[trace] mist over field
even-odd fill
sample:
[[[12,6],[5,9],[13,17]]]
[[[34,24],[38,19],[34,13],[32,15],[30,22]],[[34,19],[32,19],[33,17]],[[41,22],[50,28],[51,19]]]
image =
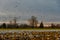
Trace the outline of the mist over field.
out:
[[[40,20],[42,19],[41,16],[42,16],[44,21],[51,22],[59,22],[60,20],[60,0],[0,0],[0,21],[2,21],[7,20],[5,21],[10,20],[12,19],[8,17],[10,16],[13,17],[18,16],[16,17],[20,16],[22,17],[18,20],[22,21],[23,19],[23,21],[27,20],[32,16],[36,16],[38,20],[42,21]],[[5,16],[7,19],[4,19]]]

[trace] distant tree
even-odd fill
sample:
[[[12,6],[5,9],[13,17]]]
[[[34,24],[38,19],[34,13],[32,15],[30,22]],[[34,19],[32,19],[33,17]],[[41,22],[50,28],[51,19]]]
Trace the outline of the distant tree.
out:
[[[36,17],[35,16],[31,16],[31,19],[29,21],[30,25],[33,27],[37,26],[38,21]]]
[[[3,23],[2,26],[4,28],[6,28],[6,23]]]
[[[20,28],[28,28],[30,27],[26,24],[22,24],[21,23]]]
[[[43,22],[40,23],[40,28],[43,28],[44,26]]]
[[[9,28],[12,28],[12,25],[11,24],[7,24],[8,29]]]
[[[18,28],[18,24],[14,24],[13,23],[12,28]]]
[[[51,27],[51,28],[55,28],[55,26],[52,22]]]
[[[60,24],[58,24],[57,23],[56,28],[60,28]]]

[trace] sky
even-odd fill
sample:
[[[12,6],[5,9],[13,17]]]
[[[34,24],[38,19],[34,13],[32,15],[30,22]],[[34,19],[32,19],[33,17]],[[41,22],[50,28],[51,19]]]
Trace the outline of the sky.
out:
[[[42,19],[47,22],[59,22],[60,20],[60,0],[0,0],[0,20],[4,20],[3,21],[8,19],[4,19],[4,17],[9,17],[9,16],[13,17],[18,16],[16,17],[20,16],[22,17],[18,19],[22,21],[23,19],[23,21],[28,19],[32,16],[36,16],[37,18],[37,20],[41,21]],[[9,18],[8,18],[9,20],[11,19]],[[2,18],[1,19],[1,17],[2,17]]]

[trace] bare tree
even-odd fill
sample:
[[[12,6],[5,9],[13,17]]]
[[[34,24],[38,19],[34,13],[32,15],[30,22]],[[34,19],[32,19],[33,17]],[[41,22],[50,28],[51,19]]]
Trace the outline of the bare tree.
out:
[[[29,18],[29,22],[32,27],[36,27],[38,22],[37,17],[33,16],[32,15],[30,20]]]

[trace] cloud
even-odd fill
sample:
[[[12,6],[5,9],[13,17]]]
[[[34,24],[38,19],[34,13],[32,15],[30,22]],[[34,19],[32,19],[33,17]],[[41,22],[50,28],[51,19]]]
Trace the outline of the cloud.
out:
[[[60,19],[57,20],[57,18],[59,18],[60,16],[60,0],[0,0],[0,9],[1,15],[2,13],[2,12],[8,16],[11,15],[12,16],[17,15],[15,16],[20,16],[25,19],[27,18],[27,19],[33,15],[38,17],[39,20],[41,20],[41,16],[46,16],[46,17],[45,21],[46,19],[49,20],[51,19],[52,20],[51,16],[54,17],[52,18],[57,17],[56,20],[58,21]],[[4,15],[2,15],[2,16],[3,16]],[[55,20],[55,19],[54,19],[54,20]]]

